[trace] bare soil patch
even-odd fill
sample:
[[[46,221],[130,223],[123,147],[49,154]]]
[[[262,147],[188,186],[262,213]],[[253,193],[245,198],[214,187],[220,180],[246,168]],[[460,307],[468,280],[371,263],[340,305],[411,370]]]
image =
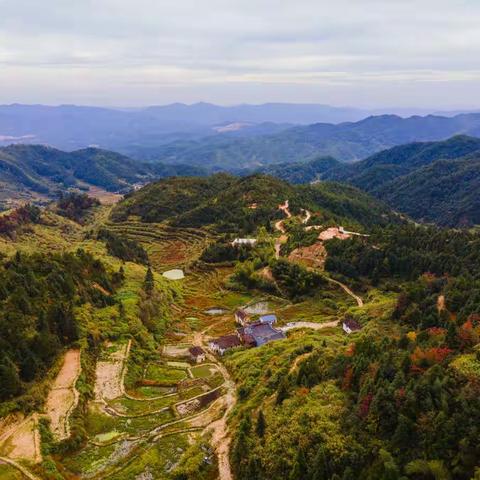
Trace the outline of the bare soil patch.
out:
[[[80,350],[76,349],[67,351],[65,356],[63,365],[55,380],[46,402],[46,412],[51,422],[51,431],[58,440],[62,440],[68,438],[70,434],[69,423],[69,418],[71,413],[75,408],[78,403],[79,395],[75,387],[76,382],[81,372]]]
[[[124,394],[123,380],[125,369],[125,363],[129,353],[131,341],[126,344],[115,345],[110,345],[110,348],[115,347],[115,349],[108,355],[108,359],[97,362],[96,371],[95,396],[95,400],[112,400]]]
[[[338,227],[331,227],[319,233],[318,239],[322,241],[326,241],[335,238],[342,240],[346,240],[346,239],[350,238],[351,235],[346,233],[342,233]]]
[[[99,187],[93,186],[89,186],[87,193],[90,197],[96,198],[104,205],[112,205],[118,202],[123,199],[123,195],[118,193],[109,192]]]
[[[8,425],[8,431],[0,437],[2,442],[0,446],[0,453],[4,456],[14,460],[20,459],[27,460],[33,463],[37,463],[41,462],[42,458],[40,450],[40,436],[38,428],[38,415],[34,414],[24,419],[20,417],[12,424]]]
[[[188,357],[189,355],[189,350],[190,346],[180,345],[179,346],[173,345],[165,345],[163,348],[163,355],[167,357],[172,357],[177,358]]]
[[[299,263],[305,266],[323,270],[327,254],[326,250],[322,242],[318,242],[314,244],[306,247],[301,247],[293,250],[290,254],[288,258],[290,261]]]

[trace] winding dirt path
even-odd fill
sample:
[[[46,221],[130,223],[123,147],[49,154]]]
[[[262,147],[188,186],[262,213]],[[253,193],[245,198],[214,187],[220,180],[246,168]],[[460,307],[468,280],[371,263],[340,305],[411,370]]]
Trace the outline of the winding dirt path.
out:
[[[284,226],[284,220],[278,220],[274,225],[275,230],[279,231],[281,234],[279,238],[275,240],[275,246],[274,244],[275,254],[275,258],[278,260],[280,257],[280,253],[281,245],[288,241],[288,237],[286,234],[286,230]],[[291,213],[289,209],[289,200],[287,199],[284,204],[278,206],[278,209],[283,211],[287,217],[287,218],[291,218]]]
[[[444,310],[446,309],[445,295],[439,295],[437,299],[437,309],[438,313],[440,313]]]
[[[359,307],[363,307],[364,305],[363,299],[359,296],[352,292],[352,290],[346,286],[346,285],[339,281],[326,276],[325,277],[326,279],[332,283],[334,283],[338,285],[349,295],[356,301]]]
[[[307,224],[311,217],[312,216],[310,211],[305,209],[302,209],[302,210],[305,214],[305,216],[302,220],[302,224]]]
[[[283,234],[275,241],[275,257],[278,261],[280,257],[280,249],[282,244],[288,242],[288,237],[283,222],[285,220],[280,220],[275,223],[275,229]],[[338,285],[350,296],[354,299],[359,307],[363,307],[364,303],[362,298],[354,293],[351,289],[341,282],[332,278],[325,276],[327,280]],[[284,204],[278,206],[279,209],[285,212],[288,219],[292,216],[289,210],[289,202],[287,199]],[[305,209],[304,208],[305,216],[302,220],[302,224],[306,224],[310,219],[312,213]],[[369,235],[358,234],[354,232],[347,232],[340,226],[338,230],[345,234],[352,234],[365,236]],[[309,269],[313,270],[315,269],[311,268]]]
[[[26,477],[30,480],[41,480],[40,478],[36,476],[31,473],[24,467],[20,464],[13,460],[9,458],[4,457],[0,457],[0,461],[10,465],[11,466],[19,471]]]

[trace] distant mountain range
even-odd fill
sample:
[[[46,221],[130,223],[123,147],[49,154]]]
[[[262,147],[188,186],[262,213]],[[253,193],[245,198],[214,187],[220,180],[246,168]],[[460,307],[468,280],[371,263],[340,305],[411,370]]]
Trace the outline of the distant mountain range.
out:
[[[277,163],[289,163],[306,161],[322,156],[330,156],[344,162],[358,161],[380,151],[409,142],[443,140],[458,134],[480,136],[480,114],[463,114],[451,118],[435,116],[402,118],[392,115],[370,117],[355,123],[350,122],[337,125],[322,123],[305,126],[297,126],[274,134],[237,138],[216,136],[193,140],[174,142],[151,149],[147,148],[133,149],[129,152],[131,156],[151,160],[157,159],[165,163],[182,163],[227,169],[250,168]]]
[[[337,123],[347,121],[355,121],[368,116],[368,112],[350,108],[341,108],[311,104],[284,104],[278,103],[259,105],[242,105],[226,107],[203,103],[188,105],[176,103],[169,105],[126,110],[65,105],[55,107],[40,105],[23,105],[17,104],[0,106],[0,145],[19,142],[24,143],[47,144],[54,147],[69,150],[79,149],[94,145],[104,148],[123,150],[138,147],[155,147],[175,140],[197,138],[220,134],[244,135],[248,136],[274,133],[293,125],[320,122]]]
[[[69,151],[93,147],[117,151],[136,159],[166,163],[184,163],[223,169],[247,168],[275,163],[306,161],[319,156],[332,156],[341,161],[355,161],[392,146],[414,141],[442,140],[456,134],[480,135],[480,114],[472,113],[449,116],[428,115],[404,118],[396,115],[372,115],[372,111],[323,105],[273,103],[261,105],[242,105],[226,107],[203,103],[189,105],[177,104],[126,110],[65,105],[57,107],[37,105],[0,105],[0,146],[15,143],[42,144]]]

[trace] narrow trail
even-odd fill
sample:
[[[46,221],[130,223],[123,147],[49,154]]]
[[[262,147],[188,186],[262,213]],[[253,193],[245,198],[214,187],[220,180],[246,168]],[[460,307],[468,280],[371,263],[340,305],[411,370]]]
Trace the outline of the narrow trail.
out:
[[[281,233],[280,238],[276,239],[274,247],[275,249],[275,258],[278,260],[280,257],[280,253],[281,245],[288,241],[288,237],[286,234],[286,230],[284,226],[284,220],[280,220],[275,223],[274,228]],[[289,200],[287,199],[284,204],[278,206],[278,209],[284,212],[288,219],[292,217],[291,213],[289,209]]]
[[[0,457],[0,462],[2,462],[11,466],[21,472],[24,476],[30,480],[41,480],[40,478],[36,476],[31,473],[24,467],[20,464],[13,460],[9,458],[4,457]]]
[[[229,458],[231,439],[228,429],[227,420],[229,415],[236,403],[236,386],[225,366],[220,362],[209,352],[205,348],[205,333],[210,329],[208,328],[201,332],[195,332],[193,339],[193,345],[204,348],[207,357],[211,362],[215,364],[222,374],[225,380],[223,386],[226,390],[226,394],[222,397],[225,406],[225,410],[221,418],[213,422],[205,428],[205,432],[211,432],[212,436],[211,443],[217,455],[218,460],[219,476],[219,480],[233,480]]]
[[[289,373],[292,373],[298,367],[299,363],[306,359],[307,358],[312,355],[312,352],[307,352],[303,354],[296,357],[290,368]]]
[[[363,299],[359,296],[352,292],[352,290],[340,281],[333,279],[329,277],[325,276],[326,279],[330,282],[334,283],[338,285],[349,295],[356,301],[359,307],[363,307],[364,305]]]
[[[312,216],[310,211],[305,209],[302,209],[303,212],[305,212],[305,217],[306,218],[302,219],[302,224],[307,224],[311,217]]]
[[[437,309],[438,313],[440,313],[444,310],[446,309],[445,296],[443,295],[439,295],[437,299]]]

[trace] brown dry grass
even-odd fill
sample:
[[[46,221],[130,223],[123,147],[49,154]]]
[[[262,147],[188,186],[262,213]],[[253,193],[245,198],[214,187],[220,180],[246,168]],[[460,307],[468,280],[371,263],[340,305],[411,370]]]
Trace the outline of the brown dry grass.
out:
[[[292,251],[288,257],[289,261],[296,262],[309,267],[323,270],[325,261],[327,256],[327,252],[322,242],[318,242],[310,246],[298,248]]]

